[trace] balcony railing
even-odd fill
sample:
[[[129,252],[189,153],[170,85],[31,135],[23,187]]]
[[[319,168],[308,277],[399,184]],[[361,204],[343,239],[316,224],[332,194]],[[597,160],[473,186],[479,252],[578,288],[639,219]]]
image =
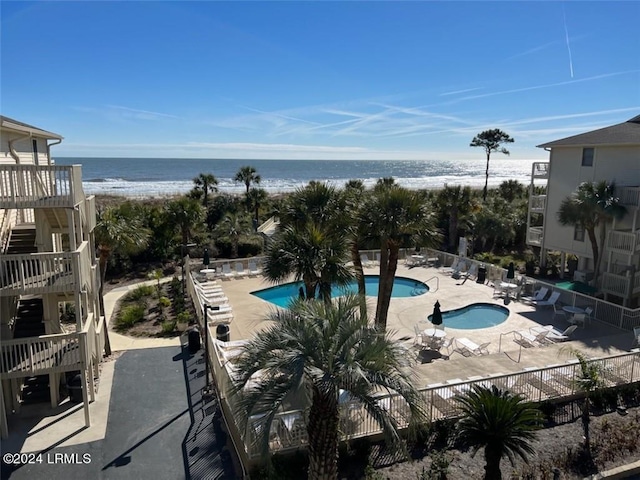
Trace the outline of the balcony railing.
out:
[[[14,378],[39,374],[68,371],[78,369],[82,360],[80,350],[80,333],[49,335],[2,341],[0,356],[0,375],[4,378]]]
[[[546,195],[537,195],[531,196],[530,203],[530,211],[537,213],[544,213],[545,209],[546,201]]]
[[[634,232],[610,231],[608,237],[608,241],[607,245],[609,249],[623,253],[632,254],[636,252],[640,252],[640,230]]]
[[[548,179],[549,175],[549,162],[534,162],[532,165],[532,179]]]
[[[620,203],[626,206],[636,207],[640,207],[640,187],[616,187],[616,193],[619,197]]]
[[[631,288],[633,288],[631,295],[634,295],[640,293],[640,272],[635,273],[633,278],[629,275],[621,275],[605,272],[602,277],[602,284],[601,291],[625,298],[629,297]]]
[[[83,199],[81,165],[63,166],[13,165],[0,165],[0,208],[62,207],[67,208],[73,207]]]
[[[91,263],[89,244],[85,240],[75,252],[61,252],[3,255],[0,260],[0,296],[26,294],[40,294],[52,292],[61,292],[74,291],[80,288],[83,283],[90,282],[90,273]]]
[[[543,227],[529,227],[527,235],[527,244],[534,245],[538,246],[542,244],[543,236]]]

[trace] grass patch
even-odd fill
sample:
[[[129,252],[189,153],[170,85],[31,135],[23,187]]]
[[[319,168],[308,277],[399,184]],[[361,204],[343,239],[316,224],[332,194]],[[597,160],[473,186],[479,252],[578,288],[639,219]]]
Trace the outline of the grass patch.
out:
[[[150,296],[155,292],[155,288],[150,285],[144,285],[138,287],[125,295],[124,301],[132,301],[134,302],[146,297]]]

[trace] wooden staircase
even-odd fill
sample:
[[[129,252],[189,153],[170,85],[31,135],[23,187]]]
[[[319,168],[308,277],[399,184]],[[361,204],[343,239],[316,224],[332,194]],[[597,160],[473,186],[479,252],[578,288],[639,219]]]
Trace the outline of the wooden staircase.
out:
[[[6,252],[7,255],[16,254],[37,253],[36,240],[36,232],[35,225],[28,224],[24,225],[16,226],[11,230],[8,244]]]

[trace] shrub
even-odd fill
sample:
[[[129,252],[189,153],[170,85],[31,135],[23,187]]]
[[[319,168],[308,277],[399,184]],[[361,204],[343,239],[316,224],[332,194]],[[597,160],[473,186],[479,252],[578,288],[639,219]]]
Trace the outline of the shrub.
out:
[[[137,301],[145,297],[151,296],[154,292],[154,287],[150,285],[142,285],[130,292],[124,297],[125,301]]]
[[[116,327],[121,328],[131,328],[134,324],[143,320],[146,309],[145,304],[137,304],[135,305],[130,305],[123,308],[118,315],[116,322]]]
[[[174,319],[174,321],[164,321],[161,326],[163,335],[164,334],[168,334],[174,332],[176,328],[177,323]]]
[[[161,296],[159,300],[159,303],[162,308],[166,308],[170,306],[171,304],[171,303],[170,299],[165,296]]]
[[[187,323],[187,324],[191,322],[192,318],[191,314],[188,312],[184,311],[179,313],[176,317],[178,323]]]

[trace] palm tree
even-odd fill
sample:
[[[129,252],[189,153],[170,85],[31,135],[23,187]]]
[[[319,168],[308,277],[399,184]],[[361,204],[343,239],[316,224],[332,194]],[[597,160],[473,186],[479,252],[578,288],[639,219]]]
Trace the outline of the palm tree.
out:
[[[211,191],[211,193],[217,192],[217,187],[218,181],[216,177],[212,174],[208,174],[200,173],[197,178],[192,179],[195,185],[194,190],[198,192],[201,197],[202,195],[202,205],[206,208],[208,204],[208,195]]]
[[[323,227],[330,228],[337,228],[344,220],[345,197],[339,193],[336,188],[323,182],[311,181],[307,186],[298,189],[291,194],[286,202],[285,207],[280,213],[280,219],[281,225],[291,225],[302,226],[309,222],[313,222]]]
[[[489,167],[490,157],[492,152],[498,152],[509,156],[510,152],[506,148],[502,147],[503,144],[508,143],[513,143],[514,139],[504,132],[499,129],[490,129],[482,132],[476,135],[472,140],[470,144],[471,147],[480,147],[484,149],[487,161],[486,166],[485,185],[483,191],[483,201],[486,201],[488,186]]]
[[[248,211],[254,211],[254,219],[256,230],[259,223],[259,212],[260,206],[264,204],[268,197],[266,190],[259,188],[251,188],[246,194],[246,202]]]
[[[578,360],[580,368],[573,380],[575,387],[584,394],[584,399],[582,405],[582,415],[581,417],[584,435],[584,446],[586,451],[590,453],[590,409],[591,397],[594,392],[607,385],[604,378],[605,369],[604,365],[599,361],[588,361],[587,357],[581,352],[570,347],[568,350]]]
[[[404,246],[420,244],[427,247],[437,246],[440,236],[435,227],[435,220],[420,194],[394,184],[376,186],[373,190],[373,194],[364,200],[360,221],[371,234],[375,234],[379,242],[381,252],[380,265],[380,276],[375,321],[379,328],[385,329],[400,248]]]
[[[449,251],[455,251],[458,234],[458,227],[460,219],[466,215],[471,211],[472,204],[470,187],[452,186],[445,186],[445,188],[438,193],[437,200],[438,205],[447,213],[449,218],[448,227],[448,247]]]
[[[579,185],[577,189],[573,194],[562,201],[557,216],[559,222],[565,226],[580,226],[587,234],[591,244],[594,264],[594,281],[598,279],[601,261],[600,248],[604,246],[606,235],[606,224],[615,219],[621,219],[627,212],[626,207],[620,204],[619,200],[615,195],[615,183],[609,183],[602,181],[596,184],[592,182],[585,182]],[[597,240],[596,232],[600,227],[600,241]]]
[[[252,183],[260,184],[261,178],[256,172],[258,171],[254,167],[250,166],[244,166],[239,169],[234,178],[234,181],[244,183],[246,188],[246,193],[248,193]]]
[[[187,245],[190,237],[194,229],[204,222],[204,211],[198,202],[193,199],[184,197],[179,199],[171,201],[166,205],[166,209],[167,215],[175,227],[179,229],[181,237],[182,245]]]
[[[231,258],[238,258],[238,252],[239,242],[241,237],[250,233],[250,223],[248,219],[244,214],[228,213],[223,218],[216,228],[216,232],[221,236],[230,238],[232,250],[231,253]]]
[[[463,442],[472,447],[472,454],[475,455],[480,448],[484,447],[485,459],[485,480],[498,480],[502,478],[500,467],[500,461],[506,455],[513,466],[516,456],[520,457],[527,462],[529,456],[535,452],[530,442],[535,439],[535,431],[540,425],[540,411],[531,404],[524,401],[523,397],[505,390],[501,390],[494,386],[490,388],[475,385],[471,391],[457,398],[460,404],[463,417],[458,424],[459,437]]]
[[[410,362],[405,347],[370,326],[366,318],[358,315],[359,298],[349,295],[328,303],[317,301],[297,301],[288,310],[280,309],[271,313],[268,319],[276,323],[245,346],[236,363],[240,377],[234,391],[240,393],[238,417],[247,420],[251,415],[264,414],[266,421],[258,440],[266,451],[268,444],[268,434],[274,417],[287,397],[302,391],[300,408],[304,410],[309,442],[309,458],[308,479],[337,479],[337,468],[339,433],[339,394],[341,389],[347,391],[353,399],[361,402],[363,407],[382,428],[390,444],[400,446],[400,439],[396,420],[376,400],[375,393],[381,390],[398,393],[407,403],[412,427],[426,418],[424,407],[408,367]],[[256,372],[261,372],[253,387],[246,386],[251,378]]]
[[[101,315],[105,314],[103,294],[103,287],[105,283],[108,260],[114,251],[125,253],[133,253],[144,249],[148,243],[150,232],[142,226],[140,219],[132,214],[132,210],[124,203],[119,207],[110,207],[98,213],[96,226],[94,231],[96,240],[100,271],[99,304]],[[111,355],[110,343],[107,329],[105,329],[105,355]]]
[[[295,281],[303,281],[305,288],[305,295],[307,299],[314,299],[317,289],[321,299],[330,301],[332,284],[339,285],[345,285],[352,277],[352,273],[345,264],[347,260],[347,244],[342,235],[323,230],[311,222],[302,227],[288,226],[284,228],[268,246],[263,271],[265,278],[274,283],[279,283],[293,275]]]

